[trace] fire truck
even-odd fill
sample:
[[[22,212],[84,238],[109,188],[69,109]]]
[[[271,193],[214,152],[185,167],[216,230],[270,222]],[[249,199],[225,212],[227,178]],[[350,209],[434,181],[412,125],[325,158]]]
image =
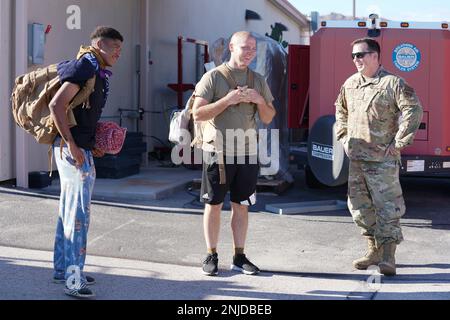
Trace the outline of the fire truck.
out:
[[[450,177],[450,76],[450,35],[448,23],[386,21],[373,15],[366,21],[322,21],[320,29],[311,37],[310,46],[294,45],[289,46],[289,98],[288,121],[289,128],[301,130],[306,133],[305,145],[291,147],[291,155],[298,164],[304,166],[307,186],[313,187],[321,185],[330,186],[340,186],[347,182],[349,161],[340,142],[338,142],[334,133],[335,117],[335,102],[341,87],[347,78],[357,72],[351,57],[351,42],[357,38],[372,37],[381,44],[381,63],[386,70],[406,80],[415,90],[424,109],[424,115],[413,144],[402,151],[401,175],[437,176],[441,175]]]

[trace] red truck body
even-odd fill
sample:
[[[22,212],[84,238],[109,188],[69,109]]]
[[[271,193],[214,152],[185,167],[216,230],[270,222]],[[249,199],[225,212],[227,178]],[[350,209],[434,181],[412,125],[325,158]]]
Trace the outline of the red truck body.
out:
[[[301,88],[309,92],[309,115],[307,122],[310,130],[320,117],[335,114],[335,100],[344,81],[357,71],[351,58],[351,44],[355,39],[367,37],[369,32],[378,32],[378,36],[370,35],[381,44],[381,63],[386,70],[405,79],[416,91],[424,109],[424,114],[421,126],[416,135],[414,144],[403,151],[402,155],[407,157],[439,157],[443,160],[437,165],[441,170],[450,168],[450,147],[450,76],[450,34],[447,23],[406,23],[386,21],[384,22],[376,21],[377,28],[370,28],[370,21],[329,21],[311,37],[311,43],[309,49],[310,70],[293,69],[298,65],[290,64],[290,97],[298,97],[292,93],[295,82],[305,74],[309,74],[309,90]],[[303,118],[297,119],[304,112],[305,101],[289,99],[290,128],[299,128]],[[291,61],[305,58],[297,55],[297,48],[302,46],[292,46],[293,50],[289,52]],[[427,161],[425,167],[429,169],[434,166],[431,161]]]

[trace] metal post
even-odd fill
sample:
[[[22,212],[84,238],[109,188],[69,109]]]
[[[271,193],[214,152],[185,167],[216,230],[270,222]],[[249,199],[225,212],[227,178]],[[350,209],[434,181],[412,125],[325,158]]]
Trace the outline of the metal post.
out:
[[[319,12],[316,11],[312,11],[311,14],[311,30],[313,34],[318,30],[319,26],[319,21],[320,17],[319,16]]]
[[[209,47],[207,43],[204,48],[205,52],[204,53],[204,60],[205,64],[209,63],[209,51],[208,53]]]
[[[28,49],[27,51],[28,39],[28,11],[27,0],[16,0],[14,9],[15,13],[15,68],[14,72],[16,76],[26,73],[28,65],[27,61]],[[29,153],[28,146],[28,137],[23,129],[16,127],[15,138],[16,148],[15,155],[17,187],[28,188],[28,175],[29,171],[28,154]]]
[[[181,86],[183,83],[183,37],[179,36],[181,37],[178,37],[178,84]],[[178,107],[180,108],[183,104],[183,93],[181,90],[177,92],[178,102]]]
[[[136,72],[137,92],[137,109],[136,107],[138,114],[141,107],[141,102],[140,104],[141,96],[141,47],[140,45],[136,45],[135,50],[136,68]],[[140,119],[138,116],[136,123],[136,132],[140,132]]]
[[[150,70],[151,63],[150,46],[150,32],[151,28],[150,23],[151,9],[153,0],[140,0],[140,43],[141,53],[139,56],[140,61],[139,86],[139,107],[146,109],[150,108],[149,104],[151,91],[149,91],[151,87]],[[144,117],[144,121],[142,121],[142,125],[140,128],[144,135],[144,137],[151,135],[151,121],[150,117]],[[147,149],[142,158],[142,166],[147,167],[149,163]],[[148,143],[149,148],[152,143]]]
[[[203,64],[204,58],[202,55],[201,48],[202,50],[201,45],[197,44],[195,44],[196,56],[196,77],[195,81],[197,82],[200,81],[201,78],[203,74],[204,62]]]
[[[356,0],[353,0],[353,20],[356,20]]]

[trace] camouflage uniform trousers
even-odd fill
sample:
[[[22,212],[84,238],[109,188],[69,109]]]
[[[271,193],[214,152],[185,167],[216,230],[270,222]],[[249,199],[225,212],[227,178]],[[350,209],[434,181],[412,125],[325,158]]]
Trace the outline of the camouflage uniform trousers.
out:
[[[393,242],[399,244],[403,239],[400,223],[400,219],[404,214],[406,210],[399,178],[399,161],[393,161],[379,162],[357,161],[350,161],[348,188],[348,206],[354,221],[362,230],[362,235],[372,237],[374,237],[378,248],[386,243]]]

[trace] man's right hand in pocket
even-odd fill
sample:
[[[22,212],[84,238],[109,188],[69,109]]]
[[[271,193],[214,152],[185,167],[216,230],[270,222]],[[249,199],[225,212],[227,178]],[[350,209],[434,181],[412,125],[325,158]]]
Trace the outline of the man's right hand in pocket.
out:
[[[349,143],[349,139],[347,138],[346,138],[342,140],[342,143],[345,153],[347,156],[347,158],[349,154],[348,151],[349,145],[348,147]]]
[[[69,152],[72,158],[75,162],[76,166],[79,168],[84,164],[85,158],[84,152],[74,143],[76,142],[69,142],[68,145]]]

